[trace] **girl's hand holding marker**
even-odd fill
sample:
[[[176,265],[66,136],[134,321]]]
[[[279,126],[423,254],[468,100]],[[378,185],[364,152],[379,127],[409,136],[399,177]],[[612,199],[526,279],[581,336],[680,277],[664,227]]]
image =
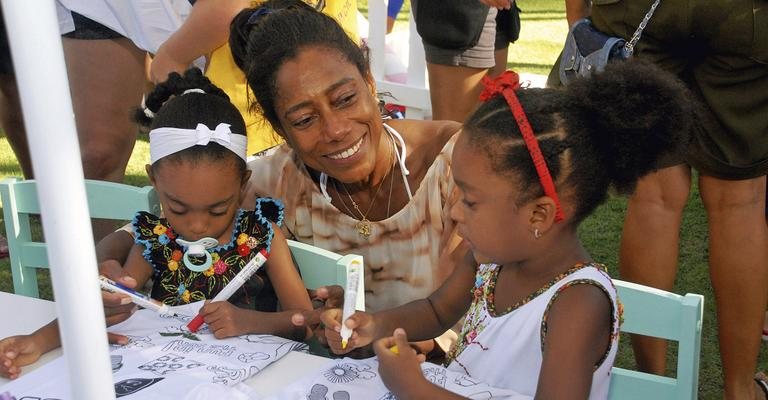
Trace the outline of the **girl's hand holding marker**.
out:
[[[100,276],[99,278],[101,289],[111,293],[117,293],[126,295],[130,297],[133,303],[144,308],[153,310],[162,315],[175,315],[168,305],[162,303],[132,289],[124,286],[104,276]]]

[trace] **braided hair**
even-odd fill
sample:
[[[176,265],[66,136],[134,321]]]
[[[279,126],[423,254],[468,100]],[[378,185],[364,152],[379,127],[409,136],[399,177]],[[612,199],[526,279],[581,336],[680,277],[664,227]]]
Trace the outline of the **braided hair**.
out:
[[[176,72],[170,73],[167,80],[157,85],[146,97],[144,105],[135,111],[134,118],[140,125],[152,129],[167,127],[185,129],[195,129],[199,122],[213,129],[220,123],[227,123],[234,134],[245,135],[246,129],[244,120],[237,108],[231,103],[228,96],[223,90],[216,86],[197,68],[190,68],[181,75]],[[212,142],[205,146],[194,146],[161,159],[157,163],[162,163],[167,160],[173,162],[197,162],[201,160],[217,161],[231,159],[236,162],[239,170],[244,172],[246,168],[245,162],[235,154],[219,144]]]
[[[625,195],[633,190],[638,179],[656,169],[661,158],[676,154],[689,140],[695,107],[686,89],[674,76],[648,63],[633,60],[609,65],[603,72],[588,79],[580,79],[563,88],[518,90],[517,95],[531,125],[559,196],[573,205],[571,223],[576,225],[606,199],[610,187]],[[509,177],[520,193],[516,201],[519,206],[544,194],[535,167],[513,115],[503,96],[496,96],[479,106],[466,122],[463,131],[468,135],[470,145],[487,153],[495,173]]]

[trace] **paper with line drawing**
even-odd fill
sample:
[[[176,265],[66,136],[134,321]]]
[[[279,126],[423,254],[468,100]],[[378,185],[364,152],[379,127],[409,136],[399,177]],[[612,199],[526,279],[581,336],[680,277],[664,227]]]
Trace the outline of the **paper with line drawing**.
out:
[[[150,310],[141,310],[122,323],[109,328],[110,331],[127,335],[130,343],[123,346],[111,346],[110,351],[114,385],[117,397],[123,399],[162,399],[183,397],[196,386],[203,384],[215,384],[227,387],[238,385],[292,350],[307,348],[305,344],[270,335],[245,335],[221,340],[215,339],[206,325],[196,333],[189,332],[186,325],[201,307],[202,302],[172,308],[178,314],[172,317],[160,315]],[[28,397],[33,398],[67,399],[70,393],[65,361],[60,358],[0,388],[0,392],[8,391],[18,398]]]

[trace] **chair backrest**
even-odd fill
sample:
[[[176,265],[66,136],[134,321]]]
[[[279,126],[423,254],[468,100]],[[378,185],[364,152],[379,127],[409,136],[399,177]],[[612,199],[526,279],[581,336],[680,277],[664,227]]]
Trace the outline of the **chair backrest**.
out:
[[[322,286],[337,285],[346,288],[349,265],[355,260],[363,266],[363,259],[360,255],[349,254],[344,256],[330,251],[307,244],[291,240],[287,241],[294,259],[300,271],[305,287],[312,289]],[[356,310],[365,311],[364,282],[364,273],[359,273],[358,292],[356,299]]]
[[[624,317],[621,332],[637,334],[666,339],[678,342],[676,378],[660,376],[616,367],[612,369],[609,395],[609,399],[616,400],[650,399],[655,400],[685,400],[698,398],[698,380],[701,336],[703,317],[703,296],[689,293],[684,296],[637,284],[618,280],[614,280],[619,299],[623,306]]]
[[[417,31],[413,14],[409,20],[408,33],[408,54],[407,77],[405,83],[396,83],[385,79],[386,55],[385,43],[387,11],[387,4],[385,0],[369,0],[368,5],[368,33],[367,44],[370,56],[372,74],[376,82],[376,87],[379,92],[388,93],[396,100],[392,101],[406,107],[406,116],[410,119],[422,119],[426,116],[431,114],[431,103],[426,76],[426,62],[424,50],[421,38]]]
[[[10,261],[15,293],[32,297],[39,297],[36,273],[36,268],[48,268],[49,264],[45,242],[33,241],[28,215],[40,214],[36,182],[32,180],[21,180],[14,178],[6,178],[0,182],[0,192],[10,256]],[[124,184],[92,180],[85,180],[85,184],[90,217],[114,220],[131,220],[137,211],[148,211],[156,214],[160,214],[160,204],[155,191],[150,185],[142,188]]]

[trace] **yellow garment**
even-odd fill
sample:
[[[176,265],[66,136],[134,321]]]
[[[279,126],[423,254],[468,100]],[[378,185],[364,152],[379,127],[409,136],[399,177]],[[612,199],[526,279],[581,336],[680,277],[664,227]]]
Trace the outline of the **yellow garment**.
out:
[[[229,45],[225,44],[212,52],[206,72],[206,76],[217,86],[223,89],[229,96],[233,104],[239,109],[245,120],[248,140],[247,154],[252,155],[282,142],[281,138],[261,115],[249,112],[248,99],[254,99],[248,87],[243,73],[234,62]],[[349,0],[327,0],[323,12],[328,15],[335,18],[340,24],[355,41],[359,43],[359,38],[357,33],[356,2]],[[313,5],[318,0],[307,0],[308,3]]]

